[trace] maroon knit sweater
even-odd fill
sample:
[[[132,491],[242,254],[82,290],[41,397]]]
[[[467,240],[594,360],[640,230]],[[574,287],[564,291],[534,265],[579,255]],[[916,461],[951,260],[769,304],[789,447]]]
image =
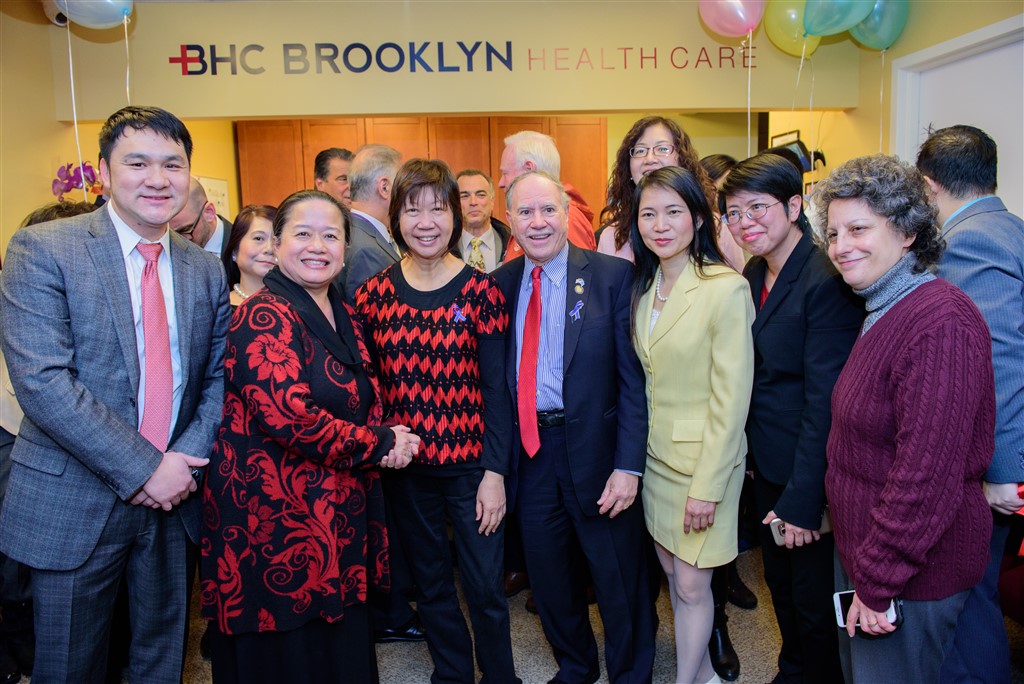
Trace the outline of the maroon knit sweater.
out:
[[[891,599],[939,600],[975,585],[981,578],[987,561],[992,518],[980,484],[994,452],[994,385],[989,331],[977,308],[965,294],[947,282],[937,278],[916,288],[887,312],[857,341],[836,384],[832,399],[832,425],[827,447],[828,467],[826,485],[840,559],[861,600],[872,610],[884,611]]]

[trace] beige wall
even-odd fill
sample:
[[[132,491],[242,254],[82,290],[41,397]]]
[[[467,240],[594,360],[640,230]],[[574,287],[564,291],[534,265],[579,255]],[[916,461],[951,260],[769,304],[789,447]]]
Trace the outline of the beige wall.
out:
[[[55,28],[46,22],[37,0],[4,0],[0,5],[0,235],[0,253],[5,249],[10,236],[28,211],[54,200],[49,187],[58,165],[76,159],[73,126],[55,121],[55,93],[64,93],[65,84],[54,84],[51,44]],[[1016,0],[952,0],[941,2],[914,1],[906,31],[886,56],[885,74],[881,74],[879,52],[860,49],[859,89],[861,106],[847,112],[813,112],[817,143],[834,166],[851,157],[878,151],[879,124],[883,133],[883,149],[888,149],[890,66],[893,59],[1021,13],[1021,4]],[[238,183],[233,131],[230,121],[187,121],[196,143],[192,170],[199,175],[228,180],[232,215],[238,211]],[[742,113],[721,114],[680,114],[674,115],[693,138],[700,155],[723,152],[742,158],[746,152],[746,116]],[[642,113],[608,114],[609,163],[627,130]],[[771,129],[775,133],[798,128],[810,139],[810,115],[805,112],[771,114]],[[83,159],[96,160],[98,124],[94,122],[81,125]],[[879,108],[878,95],[880,79],[885,89],[885,105]],[[78,73],[97,66],[77,60]],[[107,77],[116,81],[124,76],[112,69]],[[112,104],[111,111],[122,102]]]
[[[802,138],[810,148],[813,128],[816,148],[823,150],[829,163],[827,169],[816,171],[815,178],[826,176],[831,169],[854,157],[890,151],[890,127],[892,62],[896,59],[956,37],[1020,14],[1024,6],[1016,0],[947,0],[939,3],[929,0],[912,0],[906,29],[894,45],[885,53],[884,70],[880,51],[860,48],[860,106],[853,110],[834,112],[800,112],[771,113],[770,130],[772,135],[795,129],[801,130]],[[1018,71],[1016,78],[1007,83],[1007,87],[1021,87]],[[879,102],[880,85],[883,89],[884,103]],[[881,149],[878,141],[881,130]]]
[[[55,121],[53,73],[49,48],[50,32],[59,30],[47,22],[37,1],[4,0],[0,5],[0,254],[5,250],[10,237],[27,214],[38,207],[56,200],[50,189],[57,167],[71,161],[77,162],[74,126]],[[231,218],[238,212],[238,180],[233,124],[229,121],[187,121],[194,144],[192,170],[194,174],[228,180]],[[79,125],[82,159],[97,165],[99,122],[84,122]],[[76,70],[89,69],[89,64],[76,62]],[[67,198],[81,199],[81,191],[76,191]],[[112,105],[111,111],[122,103]]]

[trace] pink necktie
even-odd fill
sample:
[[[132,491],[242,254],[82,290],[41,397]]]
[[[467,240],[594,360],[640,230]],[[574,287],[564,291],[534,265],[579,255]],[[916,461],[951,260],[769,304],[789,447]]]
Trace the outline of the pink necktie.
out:
[[[537,266],[531,271],[532,289],[525,317],[519,373],[518,394],[518,412],[522,446],[531,459],[539,450],[540,444],[536,404],[537,369],[541,318],[541,267]]]
[[[145,364],[145,383],[144,410],[140,433],[162,452],[167,449],[172,409],[173,380],[171,364],[168,323],[164,299],[158,273],[157,261],[162,251],[162,245],[155,243],[148,244],[139,242],[136,248],[146,261],[141,282]]]

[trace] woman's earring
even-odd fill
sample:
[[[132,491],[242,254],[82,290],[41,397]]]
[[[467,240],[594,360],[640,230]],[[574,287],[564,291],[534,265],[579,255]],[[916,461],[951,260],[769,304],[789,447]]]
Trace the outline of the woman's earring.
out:
[[[232,259],[233,262],[237,262],[237,255],[232,255],[231,259]]]

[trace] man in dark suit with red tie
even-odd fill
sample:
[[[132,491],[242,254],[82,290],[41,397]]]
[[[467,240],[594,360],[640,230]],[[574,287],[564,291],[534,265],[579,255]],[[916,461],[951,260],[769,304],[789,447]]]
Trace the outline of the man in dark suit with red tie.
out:
[[[604,627],[608,680],[614,684],[651,682],[654,652],[653,599],[647,564],[646,532],[637,494],[645,465],[648,426],[643,373],[630,339],[630,304],[631,270],[629,262],[571,246],[567,241],[569,199],[562,185],[548,174],[531,171],[512,181],[507,198],[509,224],[525,254],[494,272],[508,303],[514,334],[508,335],[507,380],[516,403],[521,447],[514,456],[508,481],[510,506],[521,524],[529,576],[545,580],[534,584],[534,595],[546,636],[560,668],[551,683],[590,684],[601,677],[596,644],[590,623],[585,588],[575,579],[581,574],[579,548],[592,576]]]

